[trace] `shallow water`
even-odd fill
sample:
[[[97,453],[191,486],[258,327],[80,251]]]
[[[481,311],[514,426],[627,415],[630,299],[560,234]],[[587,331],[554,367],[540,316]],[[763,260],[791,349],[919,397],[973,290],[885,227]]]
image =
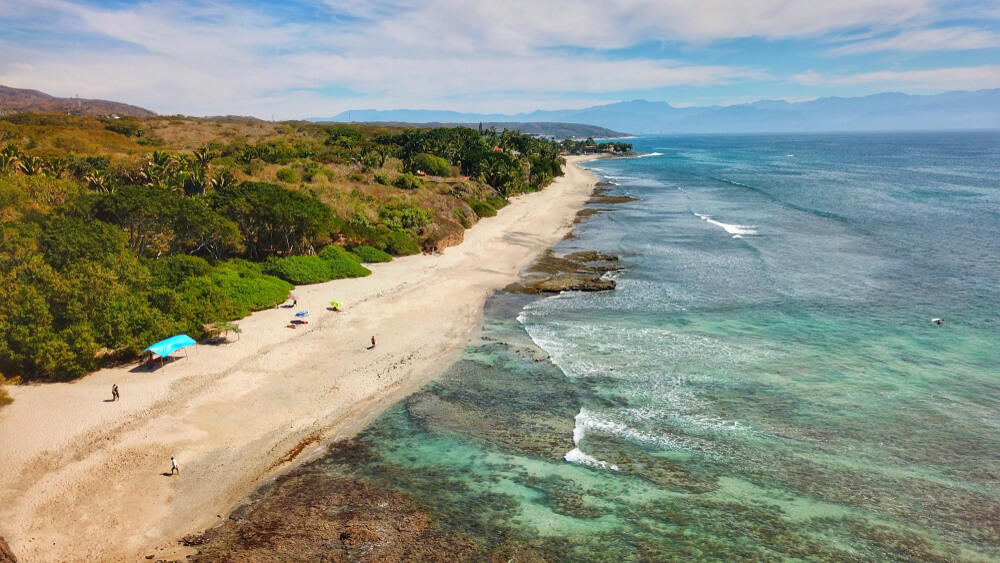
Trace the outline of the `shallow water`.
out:
[[[557,251],[598,250],[620,254],[624,267],[615,292],[541,298],[502,294],[489,301],[483,335],[442,378],[389,410],[357,438],[367,457],[330,456],[322,462],[325,471],[399,491],[425,507],[442,529],[471,538],[494,558],[589,561],[1000,561],[1000,133],[905,134],[646,137],[635,140],[637,150],[659,155],[588,163],[595,173],[616,184],[611,194],[636,196],[640,202],[596,206],[607,211],[587,219]]]

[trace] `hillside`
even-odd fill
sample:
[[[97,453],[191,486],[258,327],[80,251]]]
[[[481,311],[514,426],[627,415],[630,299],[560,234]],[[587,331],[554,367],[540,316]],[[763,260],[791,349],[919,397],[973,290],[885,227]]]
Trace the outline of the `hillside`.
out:
[[[92,117],[103,117],[114,114],[120,116],[145,117],[156,116],[154,112],[143,108],[119,102],[105,100],[73,98],[59,98],[36,90],[12,88],[0,84],[0,115],[15,113],[40,112],[59,113]]]
[[[0,379],[67,380],[111,363],[134,359],[148,343],[182,332],[197,338],[211,336],[213,326],[283,302],[292,286],[369,274],[361,264],[422,252],[439,252],[462,241],[466,229],[506,205],[508,196],[541,189],[562,173],[560,152],[573,148],[514,132],[463,128],[413,128],[292,122],[276,123],[236,118],[128,117],[99,119],[56,113],[17,113],[0,116]]]

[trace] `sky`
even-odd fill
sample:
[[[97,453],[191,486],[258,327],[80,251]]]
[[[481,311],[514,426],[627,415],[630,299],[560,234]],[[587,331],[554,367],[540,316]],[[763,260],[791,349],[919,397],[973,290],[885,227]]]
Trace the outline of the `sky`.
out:
[[[678,106],[729,105],[767,99],[802,101],[825,96],[859,96],[888,91],[921,94],[1000,87],[1000,0],[372,0],[214,1],[192,0],[0,0],[0,85],[36,89],[57,96],[107,99],[138,105],[161,114],[246,115],[277,120],[332,116],[349,109],[438,109],[490,113],[513,113],[544,109],[573,109],[631,99],[665,101]]]

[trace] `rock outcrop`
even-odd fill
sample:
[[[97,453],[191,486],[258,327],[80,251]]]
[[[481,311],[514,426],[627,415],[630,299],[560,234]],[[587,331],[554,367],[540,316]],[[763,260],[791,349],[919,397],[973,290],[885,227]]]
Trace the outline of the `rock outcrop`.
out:
[[[617,256],[591,251],[572,253],[562,257],[555,256],[550,250],[537,259],[528,269],[520,281],[510,286],[508,290],[517,293],[557,293],[565,291],[604,291],[616,289],[616,282],[604,276],[609,272],[621,270]]]
[[[0,536],[0,563],[16,563],[17,559],[8,545],[2,536]]]

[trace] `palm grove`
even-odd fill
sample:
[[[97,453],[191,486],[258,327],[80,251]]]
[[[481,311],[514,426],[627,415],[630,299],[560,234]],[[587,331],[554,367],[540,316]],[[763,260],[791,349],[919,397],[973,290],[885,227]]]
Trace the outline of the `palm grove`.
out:
[[[293,285],[370,274],[361,264],[439,248],[461,240],[461,231],[503,206],[510,195],[539,189],[562,173],[558,146],[517,132],[452,128],[423,129],[174,118],[101,120],[50,114],[15,114],[0,119],[0,378],[71,380],[108,363],[132,360],[148,344],[177,332],[201,337],[205,323],[235,319],[283,301]]]

